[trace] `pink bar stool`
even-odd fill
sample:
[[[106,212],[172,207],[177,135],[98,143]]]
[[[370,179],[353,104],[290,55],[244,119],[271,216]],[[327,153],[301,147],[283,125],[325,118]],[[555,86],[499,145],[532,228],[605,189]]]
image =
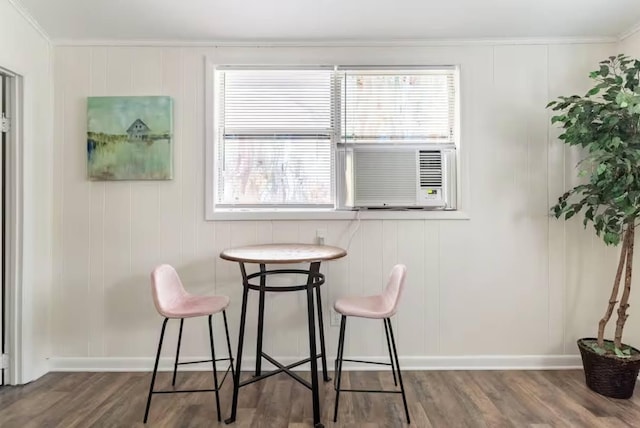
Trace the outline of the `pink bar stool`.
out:
[[[172,266],[165,264],[156,267],[151,275],[152,291],[153,299],[158,313],[164,317],[155,362],[144,418],[144,424],[147,421],[153,394],[168,393],[201,392],[216,392],[217,421],[221,421],[219,391],[230,369],[234,378],[233,360],[225,309],[229,306],[230,300],[227,296],[195,296],[188,293],[185,289],[176,271]],[[173,373],[172,386],[175,387],[177,365],[211,362],[213,367],[214,389],[184,390],[166,390],[154,391],[154,387],[163,341],[166,326],[169,319],[180,319],[180,327]],[[211,355],[211,360],[179,362],[179,356],[184,319],[198,317],[207,316],[208,320]],[[223,315],[229,358],[216,359],[214,346],[212,322],[212,315],[222,312]],[[230,362],[222,380],[219,385],[216,366],[216,361],[226,361]]]
[[[337,300],[334,305],[334,309],[342,315],[341,320],[337,357],[335,364],[336,378],[334,385],[336,392],[334,415],[334,422],[337,422],[340,392],[364,392],[387,393],[401,393],[408,425],[410,422],[410,417],[404,389],[392,327],[390,318],[396,314],[400,296],[404,287],[407,269],[405,265],[397,264],[392,270],[385,289],[382,294],[373,296],[346,297]],[[357,360],[344,359],[344,344],[347,316],[374,319],[382,319],[384,323],[387,342],[390,359],[390,363],[385,363]],[[400,384],[400,390],[367,390],[345,389],[340,388],[343,361],[372,364],[391,365],[395,385]]]

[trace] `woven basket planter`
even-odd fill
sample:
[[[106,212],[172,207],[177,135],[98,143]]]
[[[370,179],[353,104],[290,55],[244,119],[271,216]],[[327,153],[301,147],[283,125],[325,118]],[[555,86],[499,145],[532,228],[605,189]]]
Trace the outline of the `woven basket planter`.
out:
[[[581,353],[587,386],[592,390],[602,395],[613,398],[624,399],[630,398],[633,394],[640,368],[640,359],[626,359],[608,355],[599,355],[583,342],[597,339],[587,338],[578,340],[578,346]]]

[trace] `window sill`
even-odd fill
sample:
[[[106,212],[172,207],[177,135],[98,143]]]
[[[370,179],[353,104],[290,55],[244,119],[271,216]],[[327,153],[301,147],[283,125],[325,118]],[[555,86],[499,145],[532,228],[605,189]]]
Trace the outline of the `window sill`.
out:
[[[207,213],[207,221],[213,221],[222,220],[226,221],[289,220],[351,220],[357,217],[359,211],[340,211],[330,209],[324,210],[294,210],[290,209],[272,210],[246,209],[226,209],[224,210],[217,210],[212,213]],[[470,216],[467,212],[461,211],[441,211],[393,210],[362,210],[360,214],[359,218],[363,220],[469,220]]]

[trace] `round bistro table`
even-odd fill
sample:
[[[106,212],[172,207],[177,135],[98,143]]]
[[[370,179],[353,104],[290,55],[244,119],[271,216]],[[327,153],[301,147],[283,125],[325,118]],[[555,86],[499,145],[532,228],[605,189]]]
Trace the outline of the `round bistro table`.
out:
[[[231,415],[224,421],[228,424],[235,422],[239,389],[244,386],[282,372],[287,374],[308,388],[312,391],[314,427],[321,428],[318,376],[317,358],[321,358],[324,382],[329,381],[327,370],[320,287],[325,281],[324,275],[319,272],[321,262],[341,258],[347,255],[345,250],[337,247],[320,245],[300,244],[266,244],[227,249],[221,252],[220,258],[239,263],[243,284],[243,292],[233,395]],[[293,292],[306,290],[310,353],[308,358],[285,366],[262,351],[262,346],[265,296],[266,292]],[[255,376],[240,383],[240,371],[242,359],[248,296],[249,290],[259,291],[259,304]],[[267,286],[267,277],[281,274],[299,274],[307,276],[306,284],[285,286]],[[311,366],[311,384],[290,369],[308,362]],[[309,269],[266,269],[266,264],[295,264],[297,263],[310,263]],[[320,345],[320,354],[316,349],[316,330],[314,300],[314,288],[316,299]],[[276,366],[276,370],[263,374],[261,370],[262,357]],[[259,272],[247,274],[244,263],[259,264]],[[260,284],[249,282],[257,278]]]

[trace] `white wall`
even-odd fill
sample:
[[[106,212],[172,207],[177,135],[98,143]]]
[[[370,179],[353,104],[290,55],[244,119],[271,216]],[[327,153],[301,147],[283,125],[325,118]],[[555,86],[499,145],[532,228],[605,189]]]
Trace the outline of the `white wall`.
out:
[[[52,271],[52,161],[53,146],[52,135],[52,89],[51,48],[47,39],[32,27],[30,23],[20,14],[8,0],[0,0],[0,66],[22,76],[24,85],[23,126],[23,149],[24,163],[22,173],[24,200],[22,267],[22,367],[13,382],[28,382],[49,371],[46,358],[50,356],[49,330],[50,298]]]
[[[618,49],[619,53],[623,53],[630,56],[635,58],[640,59],[640,31],[636,31],[636,32],[627,37],[619,43]]]
[[[575,355],[575,339],[595,334],[597,321],[605,307],[617,251],[606,248],[577,222],[566,223],[548,218],[549,205],[573,182],[576,154],[555,141],[545,106],[552,97],[586,90],[588,72],[616,49],[615,44],[473,45],[464,46],[255,48],[225,47],[59,47],[55,49],[55,150],[54,154],[55,230],[55,283],[53,297],[53,367],[66,368],[150,367],[161,323],[150,298],[149,273],[155,264],[166,262],[176,265],[188,288],[195,293],[226,293],[233,299],[230,314],[232,336],[236,336],[241,293],[238,267],[216,257],[223,248],[245,244],[279,242],[312,242],[317,228],[328,228],[328,244],[346,245],[350,224],[345,221],[204,221],[204,57],[219,63],[459,64],[461,68],[462,112],[462,140],[465,199],[472,220],[363,220],[346,259],[326,264],[325,309],[339,295],[379,292],[390,267],[398,261],[409,265],[408,289],[396,321],[400,352],[408,366],[451,365],[540,365],[578,363],[574,357],[521,359],[509,357]],[[166,182],[89,182],[86,178],[85,142],[86,97],[102,95],[171,95],[175,101],[175,180]],[[291,357],[307,353],[303,295],[276,295],[267,297],[266,349],[274,355]],[[353,321],[347,352],[352,355],[383,356],[384,352],[382,323]],[[206,322],[190,321],[183,356],[207,355]],[[639,312],[628,326],[628,341],[640,345]],[[253,355],[255,328],[249,327],[245,355]],[[330,353],[335,351],[337,327],[327,330]],[[250,303],[250,312],[256,311],[255,298]],[[496,359],[474,359],[482,354]],[[640,304],[640,292],[632,300]]]

